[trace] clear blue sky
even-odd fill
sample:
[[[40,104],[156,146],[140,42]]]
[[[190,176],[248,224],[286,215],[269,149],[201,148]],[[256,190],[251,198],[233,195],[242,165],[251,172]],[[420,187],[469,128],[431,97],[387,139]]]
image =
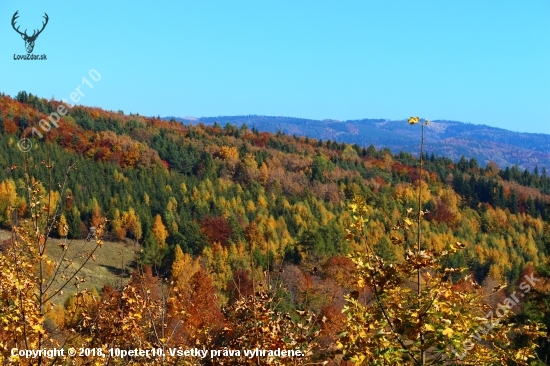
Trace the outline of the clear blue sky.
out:
[[[429,118],[487,124],[517,131],[550,133],[550,1],[320,1],[229,1],[24,1],[1,0],[0,5],[0,90],[13,96],[22,89],[43,97],[68,98],[91,68],[98,70],[103,78],[92,89],[83,85],[81,104],[148,115],[203,116],[255,114],[338,120],[369,118],[403,119],[413,115]],[[34,54],[47,54],[47,61],[13,61],[13,54],[26,54],[23,41],[11,27],[11,17],[19,9],[21,30],[39,28],[44,11],[49,15],[49,23],[36,42]]]

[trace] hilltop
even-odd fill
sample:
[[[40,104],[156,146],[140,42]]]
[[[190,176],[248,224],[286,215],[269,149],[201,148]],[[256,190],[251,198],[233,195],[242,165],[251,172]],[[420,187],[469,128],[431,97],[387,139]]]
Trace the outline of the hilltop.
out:
[[[442,120],[434,120],[429,127],[426,140],[427,151],[458,161],[463,155],[468,159],[475,157],[483,166],[492,160],[502,167],[517,165],[522,169],[526,168],[532,171],[535,167],[550,167],[550,135],[515,132],[489,126]],[[388,147],[394,154],[404,151],[414,154],[418,153],[419,130],[408,129],[404,120],[369,119],[341,121],[331,120],[315,120],[286,117],[252,116],[228,116],[193,118],[165,117],[166,120],[174,119],[184,123],[203,123],[207,125],[231,123],[240,126],[244,123],[250,128],[275,133],[279,131],[289,135],[306,136],[317,139],[338,141],[368,147],[371,143],[378,149]]]

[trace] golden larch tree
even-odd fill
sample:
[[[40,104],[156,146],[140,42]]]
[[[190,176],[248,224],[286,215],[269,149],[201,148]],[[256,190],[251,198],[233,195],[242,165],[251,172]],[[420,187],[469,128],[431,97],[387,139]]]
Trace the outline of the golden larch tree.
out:
[[[151,229],[152,233],[158,244],[159,248],[164,248],[166,244],[166,239],[168,236],[168,232],[164,224],[163,224],[161,216],[157,214],[153,225]]]
[[[61,214],[60,218],[58,223],[57,232],[60,237],[66,237],[68,234],[68,228],[69,230],[68,224],[66,218],[64,214]]]

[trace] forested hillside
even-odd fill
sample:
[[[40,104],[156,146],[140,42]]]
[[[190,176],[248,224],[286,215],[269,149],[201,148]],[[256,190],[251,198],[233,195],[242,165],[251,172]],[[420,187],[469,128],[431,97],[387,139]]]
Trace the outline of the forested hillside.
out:
[[[243,301],[238,295],[251,295],[257,286],[281,286],[282,294],[276,308],[282,311],[309,310],[324,317],[318,347],[330,348],[341,330],[344,295],[356,290],[351,274],[355,265],[346,255],[362,249],[362,241],[350,239],[347,230],[354,217],[347,207],[357,196],[366,199],[367,222],[364,235],[378,256],[389,262],[403,261],[415,236],[404,233],[404,244],[395,243],[391,234],[394,223],[406,219],[408,210],[417,209],[419,198],[424,212],[421,247],[441,253],[452,243],[464,243],[465,249],[448,256],[448,267],[469,267],[474,279],[489,291],[500,282],[515,283],[525,269],[545,265],[550,247],[549,216],[550,178],[544,168],[533,172],[513,167],[501,170],[495,163],[482,166],[474,159],[451,160],[428,152],[423,157],[423,175],[419,175],[419,159],[406,152],[394,154],[389,150],[271,133],[230,125],[192,125],[80,106],[75,107],[40,139],[32,130],[61,104],[21,92],[16,98],[0,96],[0,225],[10,230],[14,211],[21,220],[30,213],[25,166],[29,167],[49,199],[48,208],[60,204],[59,224],[53,236],[84,239],[90,226],[98,227],[106,216],[106,234],[117,240],[134,241],[141,251],[135,263],[152,287],[161,278],[170,278],[193,290],[204,318],[180,328],[182,340],[204,325],[235,321],[223,307]],[[71,324],[70,311],[72,304],[50,316],[58,326]],[[17,145],[21,136],[32,140],[32,148],[24,154]],[[112,296],[113,289],[98,288],[96,296]],[[332,358],[330,351],[314,351],[316,357]],[[138,270],[130,283],[140,283]],[[60,191],[66,174],[66,191]],[[199,309],[184,308],[188,315]],[[65,173],[71,163],[76,169]],[[105,245],[97,250],[110,250]]]

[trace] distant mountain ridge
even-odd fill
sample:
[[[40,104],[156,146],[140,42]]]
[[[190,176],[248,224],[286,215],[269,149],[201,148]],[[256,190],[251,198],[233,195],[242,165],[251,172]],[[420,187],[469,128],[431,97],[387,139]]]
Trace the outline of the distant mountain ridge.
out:
[[[482,166],[492,160],[502,167],[517,165],[523,169],[533,170],[536,166],[550,168],[550,135],[515,132],[490,126],[443,120],[435,120],[427,127],[425,151],[457,160],[463,155],[467,158],[475,157]],[[268,132],[282,132],[289,135],[305,136],[323,140],[334,140],[367,147],[372,144],[377,148],[389,147],[395,154],[401,151],[417,154],[419,146],[420,129],[409,126],[405,120],[368,119],[340,121],[334,120],[317,120],[287,117],[278,117],[249,115],[247,116],[227,116],[195,118],[191,117],[163,117],[167,120],[173,119],[186,124],[203,123],[210,126],[216,122],[223,126],[227,123],[240,126],[244,123],[249,127]]]

